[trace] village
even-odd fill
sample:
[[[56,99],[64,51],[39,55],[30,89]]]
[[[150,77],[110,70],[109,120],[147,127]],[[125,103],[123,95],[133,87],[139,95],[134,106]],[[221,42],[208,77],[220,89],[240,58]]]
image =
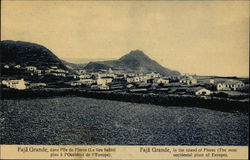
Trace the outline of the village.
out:
[[[106,70],[101,70],[98,72],[88,72],[82,69],[78,70],[70,71],[59,68],[56,66],[52,66],[45,68],[39,68],[35,66],[22,66],[18,64],[12,65],[5,64],[1,66],[1,73],[8,76],[1,76],[1,88],[7,88],[19,90],[25,90],[53,88],[75,88],[83,90],[110,92],[146,93],[162,94],[185,95],[206,96],[229,97],[233,97],[245,99],[248,99],[248,91],[249,87],[248,80],[244,81],[244,82],[238,79],[233,78],[229,78],[205,76],[200,76],[188,74],[185,74],[177,76],[163,76],[155,72],[148,73],[146,74],[129,72],[129,73],[119,70],[113,70],[110,68]],[[17,75],[18,76],[11,76],[11,72]]]

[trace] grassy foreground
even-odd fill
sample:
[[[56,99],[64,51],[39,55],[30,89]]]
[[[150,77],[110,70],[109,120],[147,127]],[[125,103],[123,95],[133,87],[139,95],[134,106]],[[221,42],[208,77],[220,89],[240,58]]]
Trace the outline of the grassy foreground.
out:
[[[87,144],[132,145],[144,145],[148,144],[153,145],[248,145],[249,141],[248,137],[249,131],[248,122],[248,116],[241,113],[231,113],[193,107],[173,107],[159,106],[148,104],[143,104],[95,99],[80,97],[60,97],[62,98],[32,99],[1,100],[0,121],[0,130],[1,144],[78,144],[82,145]]]

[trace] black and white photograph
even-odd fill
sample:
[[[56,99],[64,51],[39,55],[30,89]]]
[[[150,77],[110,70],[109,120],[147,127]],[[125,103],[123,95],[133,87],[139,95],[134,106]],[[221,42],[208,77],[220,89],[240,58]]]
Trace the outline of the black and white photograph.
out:
[[[0,129],[1,145],[145,145],[178,146],[249,146],[249,1],[134,1],[125,1],[51,0],[32,1],[28,0],[2,0],[1,5],[0,77],[1,96],[0,119]]]

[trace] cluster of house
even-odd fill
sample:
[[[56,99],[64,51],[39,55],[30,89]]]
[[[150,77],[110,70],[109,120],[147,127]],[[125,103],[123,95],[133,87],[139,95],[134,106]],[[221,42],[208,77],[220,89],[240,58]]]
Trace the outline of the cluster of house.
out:
[[[99,72],[91,73],[87,73],[82,70],[78,71],[79,75],[78,76],[78,80],[72,81],[70,83],[71,86],[80,86],[84,85],[85,86],[89,86],[94,90],[103,90],[116,89],[120,89],[125,87],[128,88],[132,88],[132,85],[133,87],[136,82],[138,86],[139,85],[142,85],[154,83],[161,84],[168,84],[170,80],[166,78],[162,78],[160,74],[158,73],[153,72],[145,75],[141,74],[131,73],[122,73],[121,71],[117,72],[114,72],[110,67],[110,69]]]
[[[80,86],[84,85],[85,86],[89,86],[94,90],[109,90],[110,88],[110,86],[108,84],[112,83],[115,78],[116,80],[119,76],[119,75],[113,72],[112,69],[108,69],[110,70],[105,70],[101,72],[88,73],[87,74],[85,70],[81,70],[77,71],[78,75],[74,77],[78,80],[71,81],[70,84],[72,86]]]
[[[10,65],[6,65],[2,66],[6,69],[9,69],[13,67],[13,68],[21,70],[25,70],[26,72],[30,73],[31,76],[35,75],[35,74],[39,76],[44,75],[50,75],[55,76],[66,77],[66,76],[69,72],[66,70],[61,69],[56,66],[52,66],[45,69],[43,68],[39,68],[35,66],[22,66],[18,64],[12,66]]]
[[[31,76],[37,75],[38,76],[47,75],[65,77],[68,73],[68,71],[61,69],[56,66],[52,66],[45,69],[43,68],[39,68],[35,66],[31,66],[27,65],[28,66],[22,66],[18,64],[12,65],[7,65],[7,64],[2,67],[9,70],[13,68],[29,74]],[[23,80],[25,79],[23,78],[19,79],[5,79],[0,82],[0,84],[10,88],[21,90],[33,88],[45,87],[48,85],[45,83],[37,83],[31,82],[27,80]]]
[[[66,71],[55,66],[53,66],[45,70],[39,69],[34,66],[25,66],[24,68],[31,73],[38,74],[38,75],[45,74],[63,77],[70,76],[74,78],[69,81],[66,81],[65,84],[72,87],[84,87],[88,88],[92,90],[111,90],[118,89],[123,90],[125,89],[131,92],[145,92],[150,89],[154,89],[160,91],[164,91],[168,93],[174,93],[174,91],[182,91],[185,93],[191,93],[197,95],[209,95],[213,93],[209,88],[203,87],[207,84],[214,86],[215,90],[220,91],[235,91],[242,87],[244,87],[244,83],[238,80],[220,80],[208,78],[202,79],[197,78],[194,76],[186,74],[181,76],[164,77],[158,73],[154,72],[146,74],[126,73],[119,71],[114,71],[110,68],[107,70],[103,70],[99,72],[88,73],[84,70],[77,70],[76,73],[70,73]],[[32,83],[23,79],[19,80],[4,80],[0,83],[10,88],[20,89],[27,89],[37,87],[45,87],[48,85],[45,83]],[[15,68],[23,68],[19,65],[16,65]],[[9,68],[9,66],[5,64],[4,68]]]
[[[19,80],[3,80],[2,79],[1,84],[7,86],[5,87],[21,90],[23,90],[31,88],[44,87],[48,86],[45,84],[47,83],[31,83],[27,81],[23,80],[25,79],[21,79]]]
[[[185,93],[189,93],[197,95],[209,95],[213,93],[213,91],[204,86],[208,84],[214,88],[218,91],[235,91],[242,87],[246,86],[244,83],[238,80],[233,80],[227,79],[221,80],[208,78],[204,79],[195,78],[195,76],[189,75],[187,74],[180,76],[162,77],[159,73],[151,72],[153,73],[143,74],[114,72],[110,69],[104,72],[92,73],[87,73],[83,71],[79,71],[79,80],[74,81],[70,82],[71,86],[90,86],[91,89],[96,90],[103,90],[122,89],[126,88],[131,92],[145,92],[151,89],[154,89],[160,91],[166,91],[170,93],[178,90],[178,91],[182,90]]]

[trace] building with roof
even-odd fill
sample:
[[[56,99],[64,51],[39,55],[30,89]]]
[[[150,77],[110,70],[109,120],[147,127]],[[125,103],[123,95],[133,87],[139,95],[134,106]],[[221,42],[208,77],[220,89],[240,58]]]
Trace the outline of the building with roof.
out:
[[[37,67],[33,66],[26,66],[26,68],[25,66],[26,70],[30,71],[34,71],[37,70]]]
[[[103,78],[98,78],[96,81],[97,85],[106,85],[107,83],[111,83],[113,80],[113,78],[109,77],[101,77]]]
[[[140,82],[140,77],[136,76],[134,77],[127,77],[126,79],[128,83],[136,82]]]
[[[126,88],[127,86],[127,88],[131,88],[135,86],[132,84],[127,84]]]
[[[27,89],[28,87],[27,86],[28,82],[27,82],[23,79],[19,79],[21,80],[4,80],[3,79],[2,84],[10,88],[21,90]]]
[[[91,78],[93,76],[89,74],[82,74],[78,76],[80,77],[78,78],[82,79],[87,78]]]
[[[159,73],[153,72],[152,73],[146,74],[146,75],[148,79],[155,78],[160,78],[161,75]]]
[[[193,84],[197,84],[197,79],[196,79],[191,76],[185,76],[178,81],[182,84],[189,85]]]
[[[213,92],[205,88],[201,87],[193,87],[195,88],[191,88],[187,89],[187,93],[188,92],[192,94],[199,95],[211,95]]]
[[[11,67],[8,65],[4,65],[4,68],[9,69]]]
[[[71,80],[70,85],[74,87],[77,86],[81,86],[82,84],[82,82],[80,81],[72,81]]]
[[[80,79],[79,81],[83,84],[90,84],[97,83],[97,80],[89,78],[85,78],[87,79]]]
[[[169,80],[168,79],[160,78],[158,79],[156,79],[156,83],[161,84],[168,84],[169,82]]]
[[[225,91],[234,90],[234,91],[240,88],[245,86],[246,85],[242,82],[237,80],[229,80],[225,81],[219,81],[214,84],[216,84],[216,88],[218,91],[222,91],[220,90]]]
[[[14,67],[19,69],[20,67],[21,69],[21,65],[15,65]]]
[[[111,88],[109,86],[100,84],[98,85],[99,84],[95,85],[91,85],[91,89],[94,90],[108,90]]]
[[[52,72],[48,74],[51,75],[59,77],[66,77],[66,74],[64,73],[56,72]]]

